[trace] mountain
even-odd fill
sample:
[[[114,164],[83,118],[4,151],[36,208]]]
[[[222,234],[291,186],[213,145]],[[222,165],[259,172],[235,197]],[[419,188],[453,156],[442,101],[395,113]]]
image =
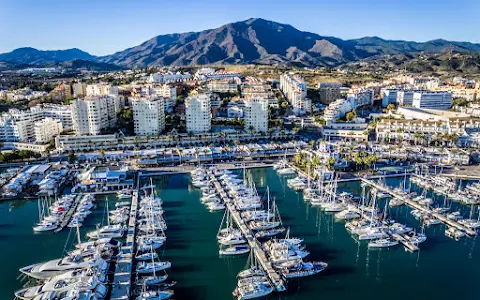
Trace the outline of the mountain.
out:
[[[67,70],[78,71],[84,70],[98,72],[104,72],[117,71],[127,69],[121,66],[112,64],[93,61],[89,60],[75,59],[75,60],[63,62],[57,65],[57,66]]]
[[[33,65],[64,62],[79,59],[85,61],[94,61],[128,67],[197,65],[212,64],[288,64],[313,67],[318,66],[336,66],[363,60],[367,58],[389,55],[397,55],[427,52],[431,53],[456,52],[465,53],[480,52],[480,45],[467,42],[455,42],[439,39],[421,43],[408,41],[394,40],[385,40],[378,37],[366,37],[358,39],[344,40],[338,38],[301,31],[289,25],[257,18],[253,18],[243,21],[227,24],[217,28],[196,32],[178,33],[157,36],[137,46],[107,56],[97,57],[91,55],[78,49],[51,51],[42,51],[31,48],[21,48],[5,54],[0,54],[0,60]]]
[[[64,50],[50,50],[46,51],[38,50],[34,48],[25,47],[16,49],[8,53],[0,54],[0,60],[10,62],[16,64],[44,65],[59,63],[76,59],[96,61],[96,57],[76,48]]]
[[[412,53],[389,55],[383,55],[367,58],[362,60],[342,65],[338,68],[358,72],[382,73],[402,71],[405,70],[412,73],[439,75],[446,74],[454,74],[459,76],[466,75],[475,75],[480,74],[480,53],[470,53],[450,51],[440,53],[428,52]]]
[[[248,64],[253,63],[264,64],[287,63],[304,66],[333,66],[374,56],[389,54],[393,55],[414,52],[442,52],[446,50],[451,50],[461,52],[480,52],[480,44],[474,44],[466,42],[452,42],[444,40],[434,40],[423,43],[404,41],[392,41],[374,37],[347,40],[300,31],[292,26],[262,19],[250,19],[243,21],[224,25],[218,28],[196,32],[162,35],[153,38],[139,45],[98,59],[101,61],[131,67],[138,67],[164,65],[238,64]]]

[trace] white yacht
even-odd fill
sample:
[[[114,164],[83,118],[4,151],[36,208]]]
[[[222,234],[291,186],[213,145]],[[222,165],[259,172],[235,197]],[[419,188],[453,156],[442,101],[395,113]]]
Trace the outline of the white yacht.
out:
[[[379,239],[383,239],[388,237],[388,235],[382,228],[376,227],[369,227],[366,231],[359,235],[358,238],[360,240],[366,240]]]
[[[104,260],[99,257],[84,257],[79,255],[74,257],[68,256],[61,259],[57,259],[42,263],[32,265],[21,268],[20,272],[33,278],[42,280],[71,271],[77,269],[82,269],[91,267],[104,268],[108,265]]]
[[[136,270],[137,274],[149,274],[165,270],[171,267],[171,263],[169,262],[148,262],[142,261],[137,264]]]
[[[157,285],[162,282],[166,280],[168,278],[168,274],[164,274],[166,275],[158,276],[159,275],[145,276],[139,277],[136,281],[136,285],[139,286],[146,286]]]
[[[384,239],[379,239],[371,241],[368,243],[368,247],[371,248],[384,248],[391,247],[395,246],[399,244],[399,242],[391,238],[382,238]]]
[[[127,199],[132,198],[132,192],[129,190],[125,190],[127,189],[119,191],[117,193],[117,197],[120,199]]]
[[[145,291],[140,294],[137,298],[134,299],[138,300],[155,300],[170,299],[174,294],[175,293],[171,290],[155,290],[151,291]]]
[[[127,229],[126,226],[119,224],[115,224],[117,225],[108,225],[101,228],[87,233],[87,237],[92,238],[90,239],[111,238],[119,238],[123,237]]]
[[[283,169],[278,169],[277,171],[279,175],[285,176],[294,175],[296,174],[296,171],[292,168],[281,168]]]
[[[243,300],[254,299],[264,297],[272,293],[273,292],[273,288],[268,284],[249,284],[244,286],[238,287],[237,288],[234,292],[234,293],[237,297],[238,300]]]
[[[59,226],[57,222],[53,222],[43,221],[34,226],[32,231],[37,232],[42,232],[51,231],[55,230]]]
[[[220,249],[219,252],[220,255],[228,256],[235,255],[242,255],[250,252],[250,250],[249,246],[245,244],[246,245],[237,245],[224,249]]]

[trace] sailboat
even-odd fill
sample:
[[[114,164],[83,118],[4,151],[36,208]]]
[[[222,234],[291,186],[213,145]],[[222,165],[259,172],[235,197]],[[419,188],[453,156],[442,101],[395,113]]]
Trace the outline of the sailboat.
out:
[[[273,207],[273,211],[272,215],[274,216],[274,220],[269,220],[268,218],[258,221],[254,221],[250,222],[249,227],[250,229],[255,231],[272,229],[276,227],[280,226],[280,222],[275,220],[275,210],[276,206],[274,202],[272,206]],[[270,212],[270,202],[269,189],[267,186],[267,207],[268,207],[267,211]]]
[[[240,230],[233,228],[233,221],[231,216],[229,210],[226,210],[225,214],[217,234],[218,243],[225,246],[229,246],[243,244],[247,242]],[[226,228],[222,229],[224,221],[226,219]]]

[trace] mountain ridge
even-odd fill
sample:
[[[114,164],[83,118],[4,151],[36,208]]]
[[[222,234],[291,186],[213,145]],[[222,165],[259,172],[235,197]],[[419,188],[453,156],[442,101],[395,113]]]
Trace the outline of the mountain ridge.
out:
[[[288,64],[311,67],[322,66],[336,66],[380,55],[393,55],[409,53],[429,52],[438,53],[446,51],[467,52],[480,52],[480,44],[465,42],[448,41],[443,39],[436,39],[425,42],[420,42],[397,40],[386,40],[376,36],[345,40],[331,36],[322,36],[315,33],[299,30],[288,24],[284,24],[259,18],[250,19],[226,24],[216,28],[196,32],[174,33],[156,36],[136,46],[104,56],[94,56],[78,49],[56,50],[43,51],[32,48],[20,48],[8,53],[0,54],[0,59],[16,63],[26,63],[33,64],[51,62],[63,62],[76,59],[112,64],[124,67],[171,66],[217,64]]]

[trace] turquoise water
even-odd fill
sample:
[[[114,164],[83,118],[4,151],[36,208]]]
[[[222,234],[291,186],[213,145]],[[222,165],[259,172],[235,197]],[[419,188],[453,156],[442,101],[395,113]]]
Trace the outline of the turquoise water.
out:
[[[476,285],[480,280],[480,251],[476,239],[466,239],[456,242],[444,236],[444,225],[425,229],[428,238],[418,253],[405,252],[402,247],[372,251],[367,250],[367,243],[357,243],[346,231],[342,223],[333,221],[333,216],[311,207],[303,199],[301,194],[286,187],[286,178],[279,178],[273,169],[256,169],[251,171],[260,195],[265,193],[267,185],[276,200],[285,226],[291,227],[291,235],[303,238],[310,253],[309,260],[321,260],[329,263],[329,268],[317,276],[289,281],[287,293],[271,295],[270,299],[347,299],[351,298],[366,299],[450,299],[455,298],[478,299]],[[173,265],[169,273],[172,280],[179,281],[175,287],[175,299],[232,299],[231,293],[236,285],[236,273],[245,267],[247,257],[229,258],[219,258],[215,235],[222,219],[223,213],[209,213],[199,201],[200,191],[189,185],[189,176],[185,175],[157,176],[154,181],[164,201],[165,217],[168,223],[167,242],[162,259],[171,261]],[[9,203],[0,203],[0,245],[2,261],[8,261],[0,277],[3,288],[0,292],[0,299],[11,299],[13,292],[22,285],[15,279],[19,267],[35,262],[58,257],[62,252],[68,233],[33,235],[31,225],[38,217],[36,202],[17,202],[18,207],[9,211]],[[418,228],[420,224],[409,214],[410,208],[400,207],[389,211],[396,220]],[[104,214],[103,200],[99,200],[95,215],[90,216],[82,230],[93,229],[95,223],[101,222]],[[358,183],[341,184],[341,188],[360,194],[361,190]],[[400,185],[400,179],[388,179],[390,185]],[[467,216],[470,208],[455,204],[464,211]],[[436,201],[444,202],[440,196]]]
[[[42,233],[34,233],[32,227],[38,220],[38,210],[37,201],[19,201],[0,202],[0,254],[3,270],[0,274],[0,281],[2,285],[2,289],[0,289],[0,299],[13,299],[15,291],[21,288],[26,282],[15,279],[20,275],[19,268],[32,264],[65,256],[65,251],[73,249],[73,245],[77,242],[76,230],[71,230],[68,227],[59,233],[48,232]],[[95,229],[96,224],[107,224],[105,202],[106,196],[97,196],[96,207],[91,214],[87,218],[80,229],[82,240],[86,240],[84,234],[88,231]],[[114,208],[114,201],[109,201],[110,208]],[[109,198],[114,199],[110,195]]]

